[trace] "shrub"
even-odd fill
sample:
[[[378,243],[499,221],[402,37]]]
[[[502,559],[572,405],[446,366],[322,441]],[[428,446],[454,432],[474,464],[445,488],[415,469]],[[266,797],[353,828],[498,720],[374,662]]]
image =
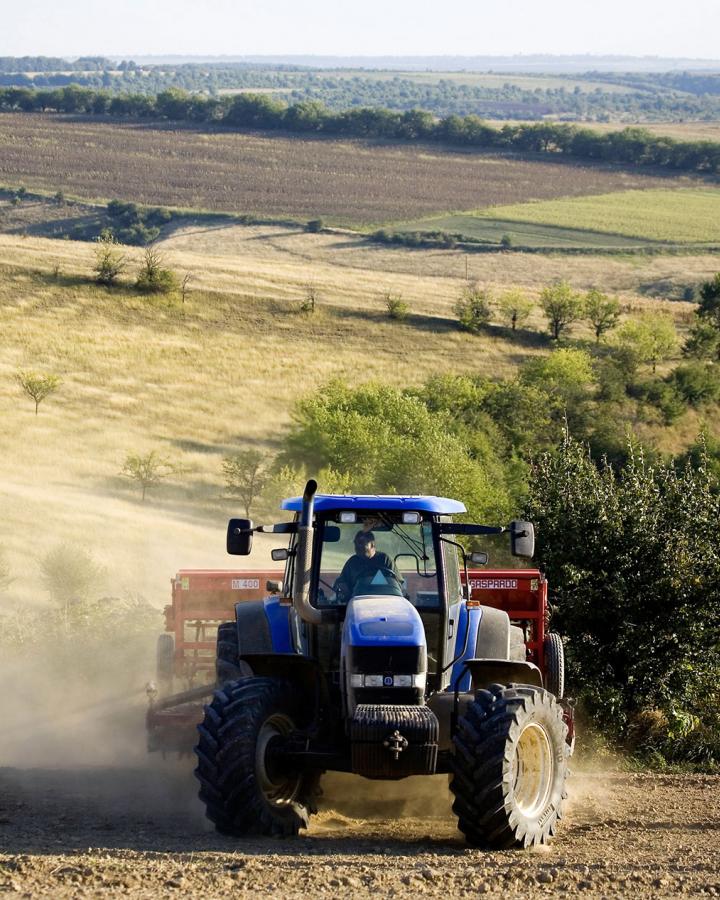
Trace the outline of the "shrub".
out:
[[[322,231],[324,227],[323,219],[318,218],[318,219],[309,220],[306,225],[306,231],[310,233],[318,233]]]
[[[179,290],[179,280],[173,271],[164,266],[164,259],[161,253],[155,248],[151,246],[146,248],[142,265],[139,271],[135,284],[136,288],[143,293],[150,294],[169,294]]]
[[[627,465],[617,473],[608,464],[595,465],[584,446],[568,438],[557,451],[541,455],[534,468],[526,515],[537,524],[538,561],[548,576],[554,613],[553,628],[566,636],[571,690],[605,730],[622,740],[633,717],[647,710],[660,710],[672,724],[685,720],[684,746],[694,732],[706,748],[705,728],[714,731],[714,762],[720,762],[720,732],[717,726],[717,672],[720,665],[720,621],[717,615],[717,599],[720,594],[720,546],[717,541],[717,523],[720,518],[720,492],[705,468],[677,470],[670,464],[650,465],[631,451]],[[669,753],[680,729],[665,728],[662,739]]]
[[[118,248],[118,242],[110,230],[104,229],[97,239],[95,255],[95,264],[93,269],[97,283],[107,286],[113,286],[125,268],[125,258]]]
[[[716,365],[708,365],[700,363],[691,363],[678,366],[670,376],[674,387],[686,402],[695,406],[713,402],[720,398],[720,367]]]
[[[461,328],[474,334],[478,334],[490,322],[492,313],[491,306],[491,294],[487,291],[482,289],[477,285],[465,287],[455,306],[455,311]]]
[[[401,295],[393,295],[389,292],[385,294],[385,304],[389,318],[394,320],[401,321],[406,319],[409,314],[409,305],[403,301]]]

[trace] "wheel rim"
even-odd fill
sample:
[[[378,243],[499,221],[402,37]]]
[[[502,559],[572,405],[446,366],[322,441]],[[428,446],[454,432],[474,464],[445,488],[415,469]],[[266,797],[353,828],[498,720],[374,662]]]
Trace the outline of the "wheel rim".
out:
[[[516,804],[523,815],[529,818],[540,814],[546,807],[551,793],[554,768],[554,762],[549,738],[544,728],[536,723],[530,723],[524,727],[517,742],[514,759],[513,787]]]
[[[266,800],[272,805],[281,807],[287,805],[293,801],[298,793],[300,785],[300,776],[283,773],[273,764],[272,759],[268,752],[273,742],[280,738],[287,737],[294,728],[292,721],[286,716],[282,714],[275,714],[267,719],[260,728],[256,745],[256,774],[259,786]]]

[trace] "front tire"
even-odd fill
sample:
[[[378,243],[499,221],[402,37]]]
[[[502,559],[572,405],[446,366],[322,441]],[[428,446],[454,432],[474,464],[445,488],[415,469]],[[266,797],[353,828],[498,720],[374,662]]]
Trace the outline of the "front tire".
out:
[[[455,749],[454,774],[450,789],[455,795],[453,809],[459,819],[459,827],[470,844],[500,849],[545,844],[554,833],[562,813],[567,773],[567,727],[563,720],[561,707],[547,691],[533,687],[493,685],[489,690],[480,690],[460,720],[453,740]]]
[[[204,720],[198,727],[200,738],[194,751],[199,759],[195,774],[201,785],[199,797],[205,803],[207,816],[221,833],[237,836],[252,834],[270,836],[290,836],[307,827],[310,814],[316,811],[315,802],[320,774],[294,772],[282,766],[282,761],[273,755],[273,747],[295,730],[298,722],[299,706],[291,683],[270,678],[252,677],[229,683],[215,692],[213,702],[206,707]]]

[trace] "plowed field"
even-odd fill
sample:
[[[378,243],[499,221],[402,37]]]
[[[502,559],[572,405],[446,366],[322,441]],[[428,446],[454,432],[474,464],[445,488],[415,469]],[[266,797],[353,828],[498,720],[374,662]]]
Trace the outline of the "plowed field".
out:
[[[349,224],[385,223],[429,214],[522,202],[653,187],[676,181],[603,168],[440,149],[436,146],[382,143],[377,141],[345,141],[223,131],[207,132],[165,123],[145,124],[79,121],[57,115],[0,113],[0,184],[69,193],[88,199],[120,199],[141,203],[303,219],[321,216],[330,222]]]
[[[293,840],[234,840],[216,835],[202,818],[187,760],[137,769],[0,769],[0,890],[11,896],[66,898],[123,896],[137,898],[180,896],[225,897],[463,897],[480,896],[522,898],[541,895],[648,898],[720,894],[720,777],[599,774],[574,775],[567,815],[553,845],[533,852],[491,852],[465,848],[451,818],[443,778],[416,794],[408,784],[404,804],[397,788],[368,796],[369,782],[346,778],[328,785],[326,808],[315,818],[308,834]]]

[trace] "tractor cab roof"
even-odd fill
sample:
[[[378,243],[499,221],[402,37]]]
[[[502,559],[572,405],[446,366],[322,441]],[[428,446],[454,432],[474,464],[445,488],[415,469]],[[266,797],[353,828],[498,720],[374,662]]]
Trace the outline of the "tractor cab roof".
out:
[[[314,503],[315,511],[319,513],[337,510],[351,510],[414,511],[442,515],[462,514],[467,511],[463,503],[452,499],[432,496],[365,495],[330,495],[316,494]],[[281,508],[287,510],[300,511],[302,507],[302,497],[292,497],[282,501]]]

